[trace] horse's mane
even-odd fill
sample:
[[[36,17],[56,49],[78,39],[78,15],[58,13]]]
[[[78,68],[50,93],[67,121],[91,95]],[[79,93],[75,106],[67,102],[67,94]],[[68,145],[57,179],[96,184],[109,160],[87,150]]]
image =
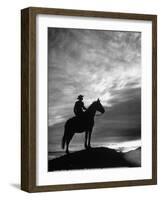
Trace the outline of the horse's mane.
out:
[[[96,102],[97,101],[93,101],[87,109],[87,111],[91,109]]]

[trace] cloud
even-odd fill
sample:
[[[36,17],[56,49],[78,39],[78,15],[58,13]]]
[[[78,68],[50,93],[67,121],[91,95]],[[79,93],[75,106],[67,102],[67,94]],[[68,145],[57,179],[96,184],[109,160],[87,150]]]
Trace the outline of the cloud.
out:
[[[73,115],[73,106],[76,99],[79,94],[83,94],[85,96],[84,101],[87,106],[93,101],[100,97],[104,106],[108,107],[112,107],[117,104],[128,101],[138,95],[136,91],[141,87],[141,34],[138,32],[128,32],[108,31],[75,29],[55,28],[49,28],[48,31],[48,89],[49,98],[48,103],[49,120],[48,122],[49,126],[55,124],[65,121],[69,117]]]

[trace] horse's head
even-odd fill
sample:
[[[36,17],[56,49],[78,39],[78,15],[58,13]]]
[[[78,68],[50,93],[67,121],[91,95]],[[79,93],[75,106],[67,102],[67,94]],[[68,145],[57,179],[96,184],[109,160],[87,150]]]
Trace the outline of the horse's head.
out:
[[[96,104],[96,110],[102,113],[102,115],[105,111],[105,110],[101,103],[99,99],[97,99]]]

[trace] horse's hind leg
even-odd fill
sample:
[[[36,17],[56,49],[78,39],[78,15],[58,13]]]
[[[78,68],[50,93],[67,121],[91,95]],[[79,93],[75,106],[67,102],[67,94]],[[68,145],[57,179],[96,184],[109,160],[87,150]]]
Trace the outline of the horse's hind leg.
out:
[[[67,140],[66,145],[66,153],[69,154],[69,146],[70,140]]]
[[[66,153],[69,154],[69,143],[67,143],[66,148]]]
[[[70,133],[70,134],[67,139],[66,146],[66,153],[69,154],[69,144],[74,134],[75,133]]]

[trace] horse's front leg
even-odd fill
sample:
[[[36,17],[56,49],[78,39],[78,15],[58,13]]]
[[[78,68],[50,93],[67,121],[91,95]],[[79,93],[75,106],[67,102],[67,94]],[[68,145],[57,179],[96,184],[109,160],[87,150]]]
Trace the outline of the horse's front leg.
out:
[[[88,145],[87,144],[88,135],[88,131],[86,131],[85,134],[85,141],[84,145],[87,150]]]
[[[88,148],[92,147],[91,146],[90,142],[91,140],[92,129],[91,129],[88,134]]]

